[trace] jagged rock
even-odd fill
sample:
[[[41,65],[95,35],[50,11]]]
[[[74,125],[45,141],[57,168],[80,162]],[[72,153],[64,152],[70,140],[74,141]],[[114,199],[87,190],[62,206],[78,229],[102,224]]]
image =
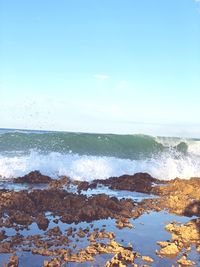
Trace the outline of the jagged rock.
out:
[[[159,246],[161,243],[161,249],[158,251],[157,252],[158,255],[165,256],[173,256],[177,255],[180,251],[178,247],[175,243],[166,242],[165,246],[163,243],[158,242]]]
[[[90,261],[94,261],[94,260],[93,256],[88,253],[87,251],[83,250],[79,251],[81,252],[74,254],[70,254],[72,253],[68,251],[63,254],[63,258],[65,262],[75,262],[80,263]]]
[[[137,173],[133,175],[125,175],[118,177],[112,177],[108,179],[102,180],[96,180],[90,185],[94,187],[95,182],[97,185],[98,183],[101,184],[108,186],[112,189],[123,190],[133,191],[145,193],[150,193],[152,189],[152,185],[156,183],[158,184],[162,182],[161,181],[157,179],[154,178],[147,173]]]
[[[71,185],[73,185],[74,181],[70,179],[71,178],[65,176],[61,176],[61,177],[58,178],[60,179],[54,180],[52,179],[49,184],[49,186],[48,184],[49,188],[54,189],[52,188],[57,189],[62,189],[64,187],[68,188]]]
[[[154,186],[152,189],[152,193],[157,194],[162,197],[157,201],[157,205],[161,208],[163,209],[165,208],[174,213],[180,215],[190,216],[190,217],[194,215],[196,216],[200,216],[200,192],[196,189],[200,188],[200,178],[191,178],[187,180],[177,178],[175,179],[167,182],[167,186]]]
[[[106,263],[106,267],[116,267],[114,266],[126,267],[128,263],[129,264],[134,263],[135,255],[133,252],[127,249],[126,249],[122,250],[123,251],[117,253],[111,260]]]
[[[51,182],[53,179],[48,176],[44,175],[43,175],[38,171],[33,171],[28,174],[22,177],[17,177],[19,178],[14,179],[14,183],[22,183],[35,184],[46,183],[44,184]]]
[[[57,254],[55,251],[43,248],[39,249],[32,249],[32,254],[38,254],[44,256],[56,256]]]
[[[172,233],[172,240],[176,240],[180,241],[184,243],[188,243],[196,242],[200,240],[200,218],[189,221],[188,223],[180,225],[176,223],[171,223],[167,225],[166,225],[165,229],[170,232]]]
[[[86,236],[85,232],[81,229],[77,232],[77,234],[80,238],[84,238]]]
[[[131,176],[124,176],[111,178],[101,182],[113,189],[126,190],[150,193],[154,192],[159,198],[145,200],[140,203],[134,203],[132,200],[124,199],[119,200],[114,197],[110,197],[105,194],[96,195],[89,197],[82,195],[74,194],[67,192],[66,188],[72,184],[77,186],[79,191],[94,187],[99,183],[99,180],[91,183],[71,181],[69,178],[62,178],[62,181],[49,181],[48,188],[41,190],[42,189],[23,190],[19,192],[4,190],[0,190],[0,227],[13,227],[18,232],[34,222],[38,223],[40,229],[46,230],[48,226],[48,219],[45,215],[46,212],[50,212],[52,216],[57,216],[55,222],[77,223],[83,221],[90,222],[101,219],[114,218],[119,227],[132,227],[129,221],[130,218],[136,218],[145,212],[156,211],[167,209],[171,212],[178,214],[190,216],[195,215],[200,215],[200,194],[198,189],[200,188],[200,179],[194,178],[187,180],[174,179],[173,181],[166,182],[165,186],[160,185],[158,181],[146,174],[139,174]],[[58,226],[40,235],[30,236],[23,238],[18,234],[14,237],[8,237],[5,242],[4,232],[0,232],[0,252],[5,253],[12,253],[17,249],[21,248],[28,251],[42,255],[53,257],[59,257],[45,263],[49,267],[59,263],[60,259],[64,265],[63,258],[67,262],[78,262],[93,261],[95,256],[104,253],[116,255],[112,260],[108,262],[109,266],[121,266],[129,264],[136,266],[134,260],[137,255],[131,247],[125,247],[112,240],[116,235],[113,233],[106,233],[97,228],[93,233],[89,233],[90,229],[76,229],[68,228],[64,235]],[[195,219],[186,224],[182,225],[175,223],[168,224],[165,229],[172,234],[172,242],[160,242],[161,249],[157,253],[162,256],[173,256],[178,254],[183,248],[189,251],[191,243],[195,245],[200,253],[200,219]],[[67,236],[71,236],[74,238],[87,236],[90,243],[85,249],[81,249],[73,242],[70,248],[70,241]],[[28,174],[31,183],[41,180],[40,174],[36,173],[34,174]],[[105,244],[103,238],[111,239]],[[22,248],[26,243],[28,247]],[[68,249],[61,249],[66,246]],[[187,259],[181,258],[182,261]]]
[[[183,256],[176,262],[182,265],[180,266],[193,266],[197,264],[193,261],[189,260],[188,260],[186,256]]]
[[[142,256],[142,260],[148,262],[153,263],[154,261],[151,257],[147,256]]]
[[[102,239],[106,238],[109,239],[113,239],[115,236],[115,234],[111,232],[102,232],[94,231],[91,235],[90,233],[88,240],[91,242],[95,241],[97,239]]]
[[[0,231],[0,241],[2,241],[7,238],[7,235],[6,235],[4,230]]]
[[[67,236],[71,236],[73,232],[73,228],[71,227],[66,230]]]
[[[44,261],[44,265],[42,266],[47,267],[60,267],[61,265],[61,260],[57,258],[55,258],[49,261],[47,260]]]
[[[12,255],[11,257],[10,255],[9,262],[8,263],[3,266],[5,267],[18,267],[19,265],[19,259],[17,255]]]
[[[126,267],[127,265],[128,264],[124,264],[120,261],[122,260],[119,260],[119,255],[118,254],[114,256],[110,261],[106,262],[106,263],[105,267]]]
[[[119,200],[116,198],[105,195],[106,194],[97,195],[87,198],[86,196],[69,193],[63,189],[45,189],[41,190],[37,189],[30,191],[24,190],[20,192],[0,192],[0,208],[1,212],[7,212],[8,217],[6,222],[10,227],[16,223],[19,223],[27,226],[34,222],[38,223],[39,229],[46,230],[48,226],[48,219],[44,216],[45,212],[49,211],[53,214],[54,213],[61,216],[61,221],[67,223],[85,221],[90,222],[94,220],[100,219],[126,217],[130,217],[134,215],[133,212],[135,205],[132,200]]]
[[[49,236],[55,236],[63,234],[62,233],[59,227],[60,226],[57,226],[53,228],[48,230],[46,234]]]
[[[133,225],[129,222],[128,218],[121,218],[117,220],[116,221],[116,227],[120,229],[127,227],[131,229],[133,228]]]
[[[47,229],[49,224],[49,220],[42,214],[38,214],[36,218],[36,222],[39,228],[39,229],[44,230],[46,230]]]
[[[11,242],[7,241],[3,241],[5,242],[1,242],[0,245],[0,253],[13,253],[14,251],[12,247]]]

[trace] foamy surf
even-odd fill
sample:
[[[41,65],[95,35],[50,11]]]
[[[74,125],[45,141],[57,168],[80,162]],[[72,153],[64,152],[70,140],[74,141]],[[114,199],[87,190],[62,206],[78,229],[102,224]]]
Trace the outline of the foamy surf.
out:
[[[133,174],[137,172],[147,172],[155,178],[167,180],[177,177],[183,178],[200,177],[200,140],[188,139],[159,137],[155,137],[144,135],[124,135],[102,134],[85,134],[77,133],[30,131],[10,130],[0,130],[0,173],[1,179],[8,179],[25,175],[31,171],[38,170],[42,173],[50,176],[56,178],[63,175],[76,179],[85,180],[89,181],[95,179],[105,179],[112,176],[119,176],[125,174]]]
[[[200,176],[200,158],[194,157],[183,157],[185,158],[178,157],[176,158],[169,154],[163,154],[162,156],[149,158],[144,160],[139,160],[121,159],[113,157],[85,156],[81,156],[77,154],[63,154],[55,152],[52,152],[48,154],[41,154],[33,150],[30,154],[22,156],[0,156],[0,172],[2,179],[8,179],[24,175],[34,170],[38,170],[44,174],[56,178],[63,175],[68,176],[74,179],[86,180],[89,181],[95,179],[105,179],[114,176],[119,176],[125,174],[133,174],[137,172],[147,172],[156,178],[167,180],[177,177],[184,178],[196,177]]]

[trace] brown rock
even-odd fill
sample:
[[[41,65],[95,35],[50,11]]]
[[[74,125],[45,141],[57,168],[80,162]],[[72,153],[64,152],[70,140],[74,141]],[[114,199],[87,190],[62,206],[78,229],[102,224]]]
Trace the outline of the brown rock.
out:
[[[120,229],[127,227],[131,229],[133,228],[133,225],[129,222],[128,218],[121,218],[117,220],[116,221],[116,227]]]
[[[55,256],[57,253],[54,251],[42,248],[43,249],[32,249],[32,254],[38,254],[44,256]]]
[[[10,255],[9,262],[8,263],[3,266],[5,267],[18,267],[19,265],[19,261],[18,256],[14,255],[12,255],[11,257]]]
[[[183,256],[176,262],[182,265],[180,266],[193,266],[197,264],[193,261],[189,260],[188,260],[186,256]]]
[[[147,173],[137,173],[133,175],[125,175],[118,177],[112,177],[108,179],[104,180],[95,180],[94,183],[97,183],[102,184],[108,186],[112,189],[123,190],[133,191],[147,193],[151,192],[153,183],[161,183],[161,181],[156,179],[152,177]]]
[[[36,218],[36,222],[39,228],[39,229],[44,230],[46,230],[47,229],[49,224],[49,220],[42,214],[38,214]]]
[[[81,229],[77,232],[77,234],[80,238],[84,238],[86,236],[85,232]]]
[[[151,257],[147,256],[142,256],[142,260],[148,262],[153,263],[154,261]]]
[[[53,179],[48,176],[43,175],[38,171],[33,171],[28,174],[22,177],[19,177],[15,179],[14,180],[15,183],[24,183],[33,184],[48,183],[52,181],[52,180]]]
[[[165,256],[176,256],[180,251],[178,247],[175,243],[173,243],[167,242],[169,243],[165,245],[167,246],[162,246],[162,248],[158,251],[157,252],[158,255]],[[163,243],[162,245],[164,245]]]
[[[69,228],[66,230],[67,234],[67,236],[71,236],[73,232],[73,230],[71,226],[70,228]]]
[[[0,241],[2,241],[7,238],[7,235],[6,235],[4,230],[0,231]]]
[[[60,226],[57,226],[53,228],[48,230],[46,234],[49,236],[55,236],[63,234],[62,233],[59,227]]]
[[[88,240],[91,242],[93,242],[97,239],[102,239],[106,238],[109,239],[113,239],[115,236],[116,235],[112,232],[102,232],[94,231],[93,233],[89,235]]]
[[[134,260],[136,256],[136,252],[135,254],[132,250],[132,248],[128,248],[120,247],[118,244],[114,243],[113,244],[115,245],[111,245],[117,250],[115,251],[118,251],[112,259],[106,263],[106,267],[112,267],[119,266],[123,267],[128,265],[129,264],[134,263]]]
[[[167,225],[166,225],[165,229],[170,232],[172,233],[172,240],[174,241],[178,240],[177,241],[184,243],[194,243],[199,241],[200,239],[200,218],[196,219],[194,219],[186,223],[181,225],[174,222]]]
[[[177,178],[168,182],[167,181],[167,186],[154,186],[152,189],[152,193],[158,194],[158,195],[163,196],[157,202],[157,206],[158,204],[160,208],[164,209],[165,208],[169,210],[170,212],[175,213],[181,215],[190,216],[190,217],[194,215],[196,216],[200,216],[200,190],[199,192],[200,184],[200,178],[192,178],[188,180],[186,180]]]
[[[11,242],[5,241],[3,242],[1,242],[0,245],[0,253],[13,253],[14,251],[12,247]]]
[[[57,258],[55,258],[49,261],[45,260],[44,263],[44,265],[42,266],[47,267],[60,267],[61,265],[61,260]]]

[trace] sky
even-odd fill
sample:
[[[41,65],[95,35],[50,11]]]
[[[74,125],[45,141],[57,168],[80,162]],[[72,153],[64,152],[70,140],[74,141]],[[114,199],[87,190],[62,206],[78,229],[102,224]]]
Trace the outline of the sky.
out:
[[[68,131],[110,133],[140,133],[156,135],[200,137],[200,1],[196,0],[46,0],[0,0],[0,128],[10,128],[60,130]]]

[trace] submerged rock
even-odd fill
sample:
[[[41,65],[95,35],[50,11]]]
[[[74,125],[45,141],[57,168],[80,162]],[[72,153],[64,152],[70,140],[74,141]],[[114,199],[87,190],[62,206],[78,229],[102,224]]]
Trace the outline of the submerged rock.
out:
[[[121,218],[117,220],[116,221],[116,227],[120,229],[122,229],[126,227],[130,228],[131,230],[133,227],[133,225],[129,222],[128,218]]]

